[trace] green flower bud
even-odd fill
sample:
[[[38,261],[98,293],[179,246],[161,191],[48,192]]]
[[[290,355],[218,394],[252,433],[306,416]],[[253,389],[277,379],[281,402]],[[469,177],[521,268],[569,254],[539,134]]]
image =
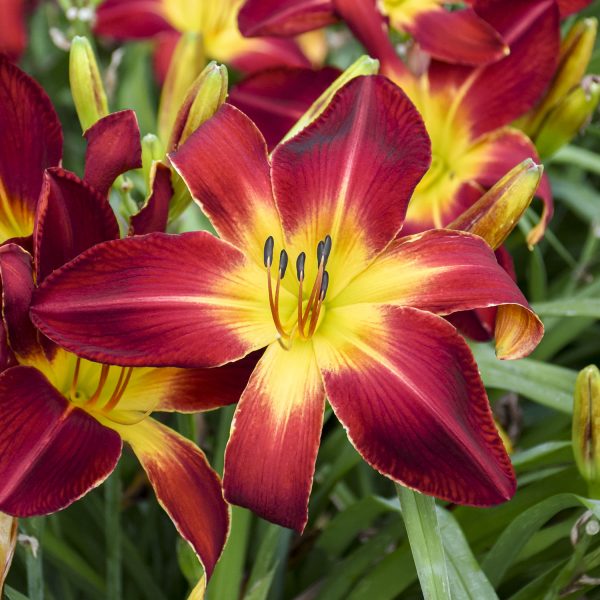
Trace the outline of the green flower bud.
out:
[[[597,496],[600,489],[600,372],[594,364],[582,369],[578,375],[575,386],[572,431],[572,439],[574,455],[577,466],[582,476],[588,483],[592,495]]]
[[[89,41],[84,37],[78,36],[73,39],[70,50],[69,69],[70,86],[75,106],[83,131],[85,131],[103,117],[109,113],[106,95],[94,53]]]

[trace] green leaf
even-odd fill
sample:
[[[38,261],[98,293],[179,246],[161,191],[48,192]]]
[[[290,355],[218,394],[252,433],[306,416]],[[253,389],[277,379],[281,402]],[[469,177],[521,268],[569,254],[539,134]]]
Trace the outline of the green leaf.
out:
[[[532,309],[541,317],[551,316],[568,317],[589,317],[600,318],[600,299],[592,298],[567,298],[546,302],[540,302],[532,305]]]
[[[426,496],[399,485],[395,485],[402,509],[402,513],[421,587],[425,600],[442,600],[451,598],[446,560],[434,498]]]
[[[5,595],[8,600],[30,600],[27,596],[19,592],[10,586],[6,585],[3,590]]]
[[[508,568],[516,561],[520,552],[531,537],[536,532],[549,520],[555,515],[564,509],[581,506],[592,511],[596,517],[600,519],[600,501],[591,500],[574,494],[557,494],[542,501],[521,513],[502,533],[486,557],[482,564],[483,569],[492,584],[498,586],[501,582]]]

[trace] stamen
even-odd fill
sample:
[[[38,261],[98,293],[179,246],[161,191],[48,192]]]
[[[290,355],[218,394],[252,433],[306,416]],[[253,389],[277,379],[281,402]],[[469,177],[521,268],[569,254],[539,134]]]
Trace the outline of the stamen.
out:
[[[276,286],[275,299],[273,296],[271,276],[271,268],[269,264],[267,268],[268,280],[268,289],[270,308],[275,326],[279,334],[284,337],[289,337],[282,325],[279,317],[278,306],[279,294],[281,277],[278,277]]]
[[[123,395],[127,387],[133,371],[133,367],[127,367],[129,368],[122,367],[118,382],[111,397],[102,410],[104,412],[109,412],[117,406]]]
[[[285,275],[288,263],[288,255],[285,249],[282,249],[280,253],[279,264],[279,279],[283,279]]]
[[[305,264],[306,256],[305,252],[301,252],[298,256],[296,262],[296,267],[297,277],[300,282],[302,282],[304,278],[305,268]]]
[[[331,253],[332,245],[332,240],[329,234],[325,237],[324,241],[323,256],[324,263],[324,267],[326,267],[330,253]]]
[[[266,241],[264,247],[264,264],[267,268],[271,266],[273,261],[274,242],[274,238],[271,236],[269,236]]]
[[[320,289],[320,301],[322,302],[325,298],[327,291],[329,283],[329,275],[327,271],[324,271]]]
[[[75,400],[77,393],[77,386],[80,369],[81,360],[80,357],[77,357],[73,378],[70,389],[70,396],[71,400]]]
[[[95,404],[99,397],[102,391],[109,373],[110,366],[106,365],[102,365],[102,368],[97,388],[91,397],[87,401],[85,404],[86,406]]]

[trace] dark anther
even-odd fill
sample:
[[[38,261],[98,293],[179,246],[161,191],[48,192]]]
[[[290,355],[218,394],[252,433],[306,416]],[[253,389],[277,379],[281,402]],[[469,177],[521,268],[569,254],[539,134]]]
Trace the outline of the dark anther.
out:
[[[305,252],[301,252],[298,256],[296,261],[296,265],[297,277],[299,281],[304,279],[305,265],[306,256]]]
[[[321,283],[320,296],[321,301],[323,301],[327,292],[329,281],[329,275],[327,271],[324,271],[322,281]]]
[[[317,248],[317,264],[320,265],[324,255],[324,243],[323,241],[319,241]]]
[[[332,245],[332,241],[330,235],[327,235],[324,240],[323,254],[324,260],[324,268],[327,264],[327,262],[331,251]]]
[[[266,268],[270,267],[273,261],[274,241],[273,237],[269,236],[266,241],[264,247],[264,264]]]
[[[287,250],[282,249],[280,253],[279,262],[279,275],[280,279],[283,279],[285,275],[288,263],[288,255],[286,251]]]

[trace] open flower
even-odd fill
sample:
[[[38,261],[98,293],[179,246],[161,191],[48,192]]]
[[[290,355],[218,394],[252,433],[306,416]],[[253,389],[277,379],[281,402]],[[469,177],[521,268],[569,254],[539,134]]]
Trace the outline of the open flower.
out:
[[[497,352],[501,358],[517,358],[530,352],[542,336],[542,326],[511,279],[498,265],[489,246],[478,236],[443,229],[397,240],[412,190],[429,166],[430,145],[419,115],[403,93],[384,77],[358,77],[341,90],[321,117],[297,136],[276,149],[269,164],[265,142],[253,123],[242,113],[226,104],[196,131],[171,159],[223,239],[201,231],[173,236],[155,234],[100,244],[53,274],[37,291],[30,314],[39,328],[57,342],[89,359],[124,365],[168,365],[193,367],[221,365],[266,347],[238,404],[226,455],[224,482],[226,498],[276,522],[302,531],[307,519],[307,508],[322,423],[325,395],[362,456],[380,472],[411,487],[456,502],[488,506],[510,498],[515,484],[509,460],[496,431],[475,362],[466,343],[441,315],[478,307],[503,305],[497,328]]]
[[[0,246],[0,272],[3,295],[3,322],[6,328],[6,345],[13,361],[0,373],[0,512],[19,517],[52,513],[66,507],[106,479],[118,462],[124,440],[133,450],[145,470],[159,500],[183,537],[193,546],[209,577],[225,543],[229,524],[228,511],[218,477],[199,448],[149,415],[154,411],[200,412],[237,401],[253,365],[252,358],[218,369],[179,369],[125,368],[85,360],[57,346],[39,333],[29,320],[28,311],[35,280],[40,284],[53,270],[96,243],[119,237],[119,227],[106,197],[70,173],[58,168],[46,171],[38,204],[33,239],[34,257],[13,242]],[[169,170],[162,166],[154,179],[154,192],[143,211],[134,217],[132,229],[146,232],[167,222],[162,200],[171,196]]]
[[[202,35],[202,45],[206,57],[225,63],[247,73],[279,65],[300,66],[310,66],[308,60],[294,41],[267,37],[252,39],[244,38],[238,30],[237,15],[242,0],[197,1],[177,0],[104,0],[98,8],[95,31],[98,35],[120,40],[155,38],[159,41],[157,49],[156,66],[160,77],[164,78],[177,41],[181,33],[194,33]]]
[[[25,49],[27,41],[26,20],[25,14],[27,7],[30,3],[28,0],[4,0],[0,8],[0,53],[3,53],[13,60],[19,59]]]

